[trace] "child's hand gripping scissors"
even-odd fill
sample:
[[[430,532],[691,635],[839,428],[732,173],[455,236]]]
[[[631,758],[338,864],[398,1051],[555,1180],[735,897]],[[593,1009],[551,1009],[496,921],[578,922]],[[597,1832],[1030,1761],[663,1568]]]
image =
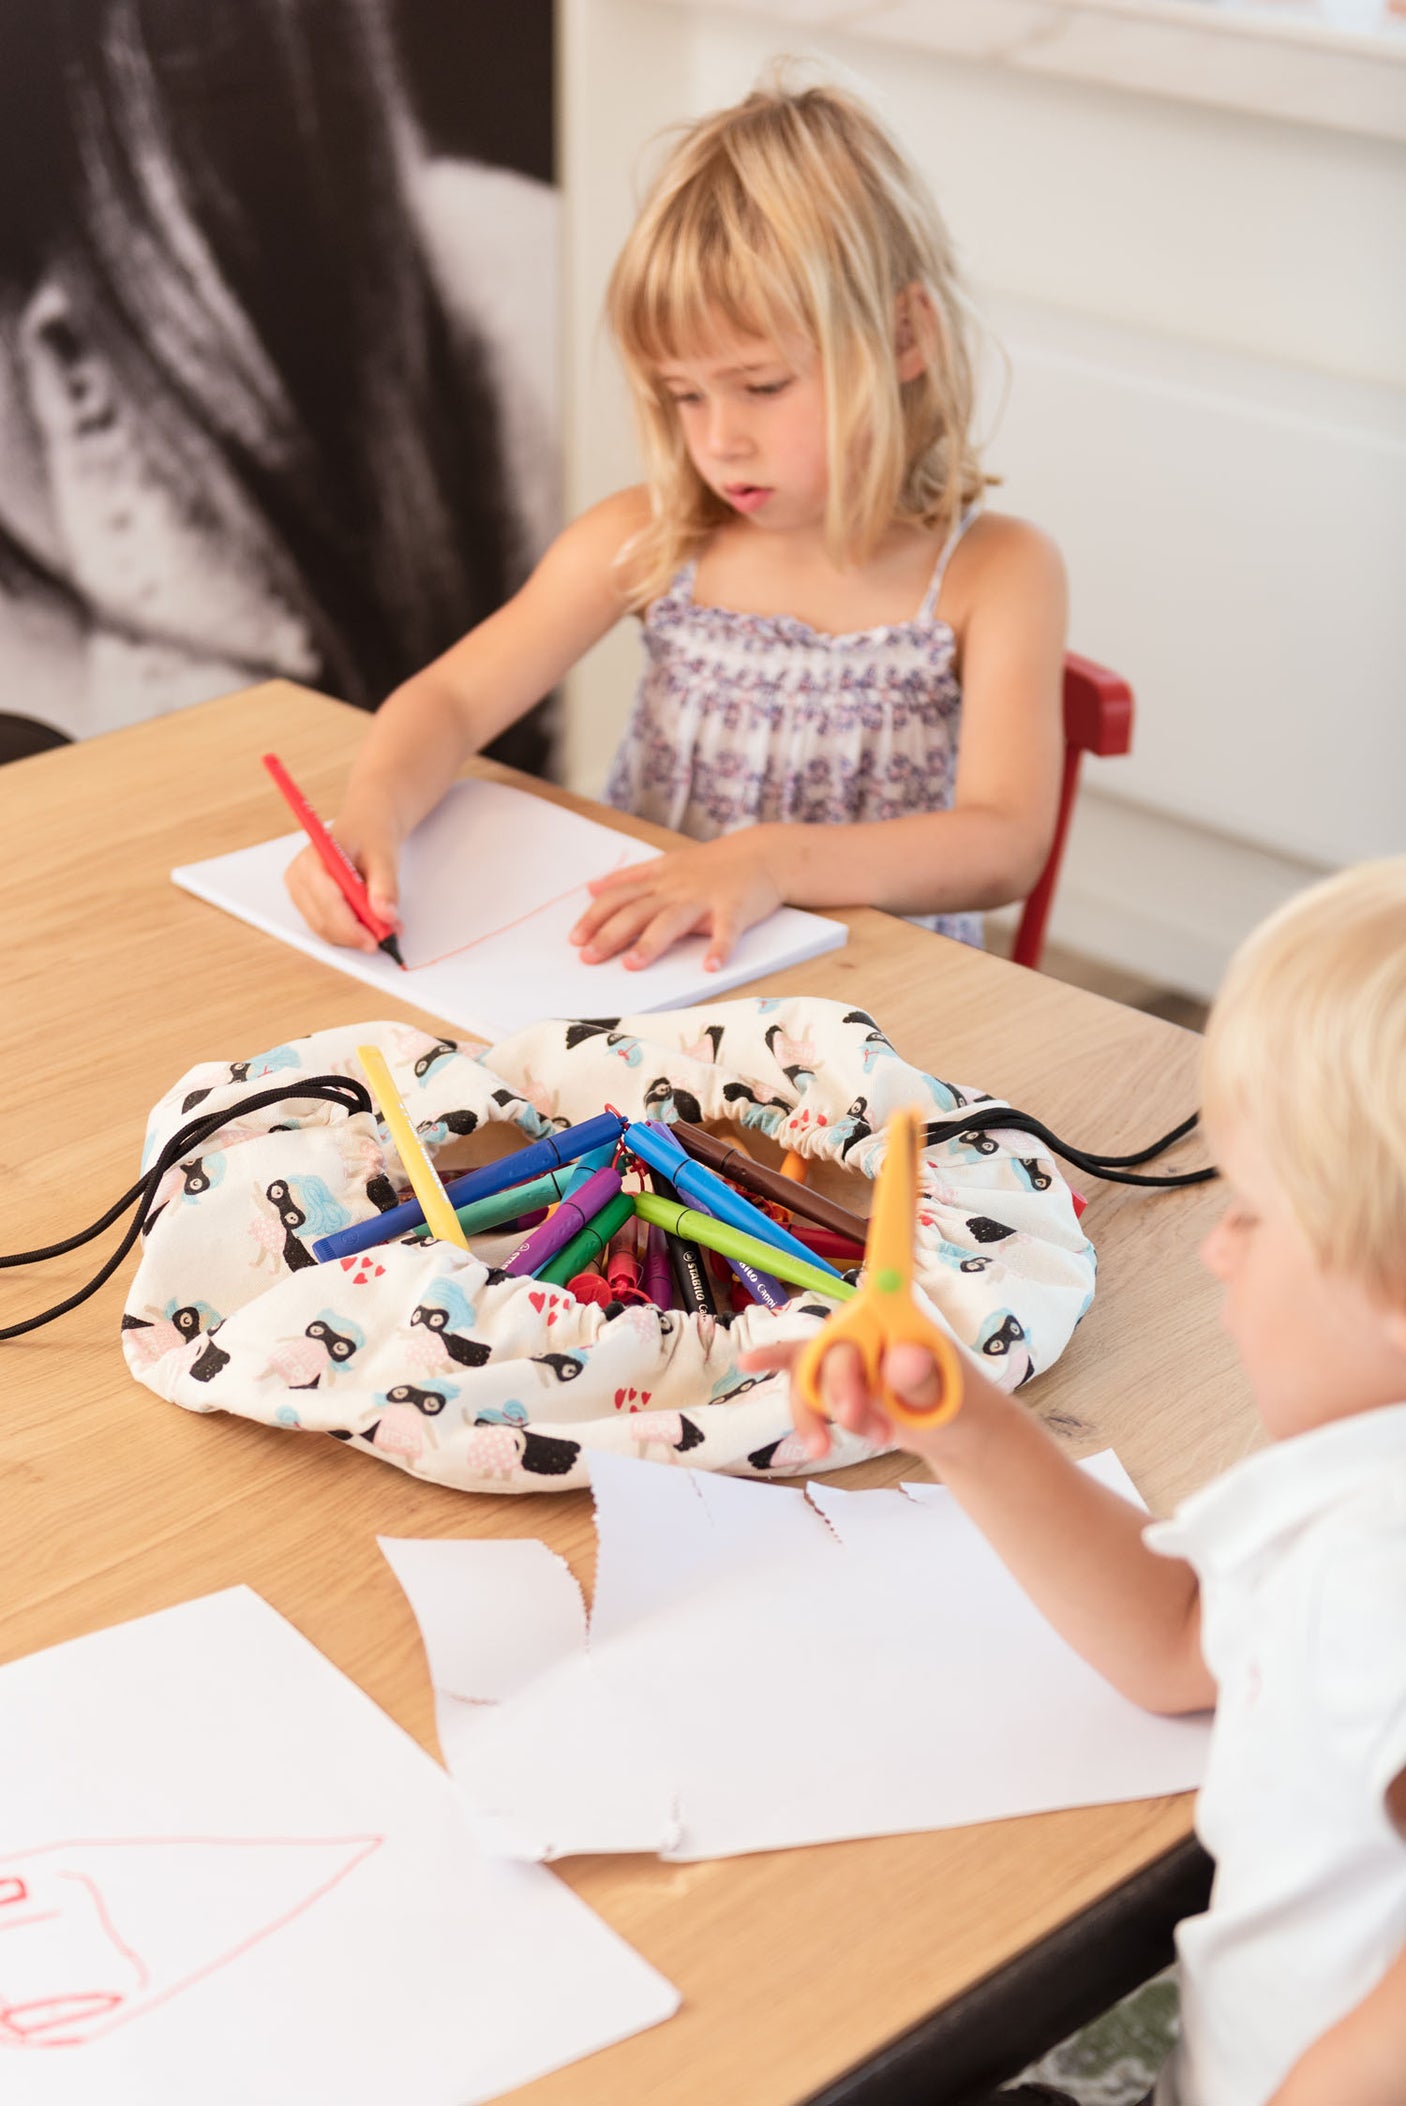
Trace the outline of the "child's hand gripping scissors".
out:
[[[929,1428],[943,1424],[959,1411],[963,1394],[962,1364],[948,1336],[921,1312],[913,1296],[913,1250],[920,1153],[920,1125],[913,1109],[900,1109],[888,1122],[886,1151],[876,1183],[861,1290],[805,1344],[791,1372],[800,1397],[813,1410],[825,1413],[817,1381],[823,1358],[834,1345],[845,1340],[859,1349],[872,1398],[896,1427]],[[883,1362],[889,1346],[900,1343],[919,1345],[931,1353],[937,1368],[937,1393],[933,1403],[920,1409],[895,1394],[883,1377]]]

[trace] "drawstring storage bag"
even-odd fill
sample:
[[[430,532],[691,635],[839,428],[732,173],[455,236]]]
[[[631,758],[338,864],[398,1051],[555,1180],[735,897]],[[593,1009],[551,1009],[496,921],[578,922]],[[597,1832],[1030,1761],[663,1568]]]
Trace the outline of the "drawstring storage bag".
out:
[[[386,1021],[328,1030],[254,1057],[195,1067],[152,1110],[143,1162],[150,1164],[193,1117],[228,1119],[160,1179],[122,1324],[130,1371],[160,1396],[196,1412],[228,1411],[273,1426],[332,1437],[430,1481],[467,1490],[517,1492],[585,1486],[587,1448],[741,1474],[800,1474],[812,1466],[791,1429],[785,1377],[752,1377],[736,1364],[749,1345],[810,1335],[832,1306],[803,1289],[780,1311],[751,1306],[727,1324],[706,1315],[634,1306],[610,1316],[559,1287],[499,1272],[515,1238],[476,1237],[474,1251],[408,1238],[319,1264],[314,1241],[395,1204],[409,1183],[377,1119],[327,1095],[269,1097],[307,1077],[362,1077],[355,1046],[376,1042],[431,1156],[484,1125],[509,1124],[531,1140],[613,1107],[630,1117],[731,1124],[869,1179],[877,1173],[888,1114],[910,1103],[931,1123],[923,1160],[915,1273],[928,1302],[991,1379],[1011,1390],[1056,1361],[1093,1297],[1095,1260],[1063,1176],[1026,1130],[999,1126],[1000,1102],[909,1066],[867,1013],[817,999],[750,999],[629,1019],[543,1022],[481,1051]],[[828,1469],[878,1452],[838,1427]]]

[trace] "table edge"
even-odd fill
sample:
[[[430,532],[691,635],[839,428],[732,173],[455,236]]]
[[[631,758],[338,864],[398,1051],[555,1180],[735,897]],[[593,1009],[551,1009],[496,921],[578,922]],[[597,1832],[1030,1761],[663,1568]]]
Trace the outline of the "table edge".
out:
[[[1174,1955],[1173,1932],[1178,1922],[1208,1906],[1215,1864],[1192,1834],[1153,1859],[1056,1928],[806,2099],[803,2106],[979,2106],[992,2088],[1015,2077],[1034,2060],[1170,1963]]]

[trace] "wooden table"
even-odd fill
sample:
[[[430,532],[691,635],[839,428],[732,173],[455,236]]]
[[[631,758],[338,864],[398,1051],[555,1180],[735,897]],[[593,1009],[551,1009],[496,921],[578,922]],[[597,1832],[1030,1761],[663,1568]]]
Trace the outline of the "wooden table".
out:
[[[0,770],[0,902],[8,983],[0,1019],[0,1165],[6,1250],[47,1245],[86,1223],[134,1179],[148,1107],[192,1063],[240,1058],[312,1030],[391,1012],[441,1027],[193,900],[167,881],[172,866],[252,843],[287,825],[256,758],[274,744],[318,808],[332,811],[363,726],[355,711],[279,682]],[[955,2098],[958,2063],[922,2050],[936,2012],[969,2009],[975,1984],[1077,1925],[1189,1836],[1190,1803],[1185,1797],[680,1867],[642,1858],[573,1859],[561,1876],[683,1991],[683,2010],[668,2024],[513,2095],[536,2106],[789,2106],[820,2091],[837,2100],[874,2096],[874,2058],[888,2049],[886,2098]],[[433,1752],[431,1689],[410,1608],[374,1545],[376,1533],[545,1538],[589,1586],[594,1542],[586,1494],[493,1498],[424,1485],[371,1457],[231,1418],[188,1415],[135,1384],[121,1359],[117,1333],[127,1264],[96,1297],[54,1325],[0,1347],[0,1659],[243,1581],[258,1591]],[[808,992],[868,1007],[915,1063],[1017,1101],[1066,1136],[1106,1150],[1134,1147],[1173,1125],[1196,1101],[1196,1040],[1170,1026],[861,909],[846,949],[758,984],[768,993]],[[1097,1298],[1061,1362],[1026,1395],[1080,1453],[1112,1443],[1156,1513],[1253,1445],[1251,1409],[1194,1253],[1217,1207],[1213,1187],[1160,1195],[1094,1187],[1085,1221],[1101,1257]],[[0,1322],[15,1321],[72,1291],[94,1270],[93,1247],[24,1274],[0,1274]],[[891,1483],[919,1466],[892,1458],[841,1475],[848,1486]],[[922,2089],[903,2090],[902,2070],[929,2070]],[[659,831],[597,813],[654,839]]]

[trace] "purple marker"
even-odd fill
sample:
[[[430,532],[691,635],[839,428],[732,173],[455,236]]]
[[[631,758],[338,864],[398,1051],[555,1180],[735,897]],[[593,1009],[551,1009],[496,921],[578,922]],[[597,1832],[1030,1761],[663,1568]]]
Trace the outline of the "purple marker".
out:
[[[723,1259],[753,1300],[767,1307],[780,1308],[786,1304],[791,1292],[771,1275],[754,1268],[744,1261],[727,1257]]]
[[[564,1198],[551,1217],[522,1243],[503,1269],[509,1275],[519,1277],[532,1274],[558,1253],[621,1189],[621,1178],[614,1169],[603,1167],[593,1173],[571,1198]]]
[[[651,1302],[663,1311],[674,1307],[673,1281],[666,1234],[657,1224],[650,1224],[648,1232],[643,1277],[644,1288]]]

